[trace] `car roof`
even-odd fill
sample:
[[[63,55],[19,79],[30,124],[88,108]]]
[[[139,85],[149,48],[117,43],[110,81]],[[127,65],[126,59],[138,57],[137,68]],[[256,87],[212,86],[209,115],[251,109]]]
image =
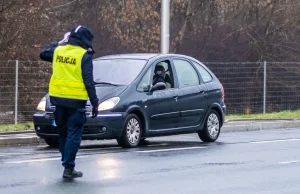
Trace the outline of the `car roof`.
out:
[[[97,58],[95,60],[112,59],[142,59],[147,60],[149,59],[157,56],[161,54],[158,53],[134,53],[130,54],[123,54],[109,55]]]
[[[152,53],[129,53],[127,54],[121,54],[111,55],[103,56],[95,59],[93,59],[97,61],[98,60],[115,59],[133,59],[148,60],[153,58],[170,57],[182,57],[186,58],[193,59],[192,57],[184,55],[176,54],[170,54]]]

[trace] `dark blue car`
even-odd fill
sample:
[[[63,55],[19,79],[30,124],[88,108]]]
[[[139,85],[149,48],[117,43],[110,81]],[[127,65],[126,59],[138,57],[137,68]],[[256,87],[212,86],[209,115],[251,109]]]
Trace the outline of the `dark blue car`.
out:
[[[221,128],[224,122],[226,107],[224,103],[224,91],[222,85],[214,74],[204,65],[195,59],[187,56],[174,54],[124,54],[101,57],[94,60],[94,77],[96,85],[97,94],[100,101],[99,108],[99,114],[97,118],[90,118],[92,107],[88,101],[86,108],[87,121],[84,127],[82,138],[84,140],[116,139],[119,144],[123,147],[137,147],[141,141],[149,137],[187,133],[197,133],[202,141],[207,142],[215,142],[219,136]],[[58,142],[58,133],[53,114],[55,107],[50,104],[49,97],[47,94],[39,104],[34,115],[34,124],[36,133],[39,137],[44,138],[47,144],[51,146],[57,146]]]

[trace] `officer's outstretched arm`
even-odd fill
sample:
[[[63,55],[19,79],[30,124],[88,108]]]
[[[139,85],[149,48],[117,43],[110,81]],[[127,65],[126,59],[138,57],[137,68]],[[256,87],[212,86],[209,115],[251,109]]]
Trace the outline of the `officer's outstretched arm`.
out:
[[[52,43],[47,46],[45,46],[47,47],[43,49],[40,54],[40,58],[45,61],[51,62],[53,61],[54,51],[58,45],[58,43],[56,42],[54,43]]]
[[[91,103],[93,107],[97,107],[98,105],[98,101],[99,101],[97,96],[96,93],[95,85],[93,75],[93,70],[92,55],[87,52],[83,57],[82,62],[82,75],[83,81],[89,97]]]

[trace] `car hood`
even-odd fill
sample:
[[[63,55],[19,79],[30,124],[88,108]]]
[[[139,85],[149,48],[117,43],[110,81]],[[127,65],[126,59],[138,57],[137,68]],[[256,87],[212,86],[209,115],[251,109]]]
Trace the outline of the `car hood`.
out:
[[[127,87],[128,86],[110,86],[103,85],[99,86],[96,86],[96,91],[98,99],[99,99],[99,103],[100,103],[110,98],[119,96]],[[91,105],[90,100],[89,102],[88,100],[87,105]]]
[[[119,96],[128,86],[117,86],[103,85],[99,85],[97,86],[96,87],[96,93],[100,103],[110,98]],[[49,94],[46,95],[47,103],[47,110],[51,110],[54,111],[54,107],[50,107],[50,101]],[[87,107],[90,107],[90,108],[87,109],[91,109],[91,105],[90,101],[88,99],[87,103]]]

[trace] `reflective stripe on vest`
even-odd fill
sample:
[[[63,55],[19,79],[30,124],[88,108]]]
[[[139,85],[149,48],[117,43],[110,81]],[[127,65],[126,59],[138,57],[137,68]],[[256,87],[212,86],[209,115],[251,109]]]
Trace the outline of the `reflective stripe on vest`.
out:
[[[81,66],[83,56],[86,52],[86,50],[78,46],[68,45],[63,46],[59,46],[55,49],[53,59],[53,71],[49,86],[49,92],[50,96],[66,98],[84,100],[88,100],[88,95],[84,83],[83,83]]]

